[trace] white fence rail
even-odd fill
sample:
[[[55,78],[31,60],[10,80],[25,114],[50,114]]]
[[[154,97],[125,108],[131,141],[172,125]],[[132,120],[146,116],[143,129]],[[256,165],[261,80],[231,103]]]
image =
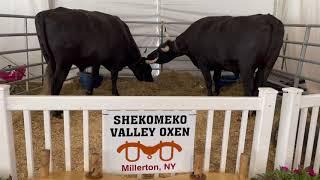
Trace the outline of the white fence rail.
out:
[[[320,163],[320,133],[316,134],[317,127],[319,129],[318,119],[319,115],[320,98],[320,94],[308,95],[302,95],[302,90],[294,88],[286,88],[282,90],[284,91],[281,110],[281,114],[277,141],[277,145],[275,163],[275,168],[279,168],[279,166],[286,166],[290,168],[298,168],[302,166],[306,168],[311,166],[315,171],[317,173],[319,173]],[[308,113],[309,107],[312,111],[309,123],[309,127],[306,126],[307,122]],[[308,134],[306,134],[306,128],[308,128]],[[305,153],[303,155],[303,149],[305,149]],[[302,162],[302,157],[304,157],[304,162]],[[316,142],[317,146],[313,143]]]
[[[224,171],[226,167],[226,162],[231,116],[231,112],[235,110],[242,111],[241,134],[239,138],[239,144],[237,154],[237,166],[236,170],[238,173],[239,167],[239,158],[244,149],[248,111],[257,111],[256,117],[250,164],[250,176],[265,172],[266,168],[275,107],[277,91],[270,88],[260,88],[258,97],[158,97],[151,96],[147,97],[123,97],[93,96],[89,97],[85,96],[13,96],[9,95],[9,86],[5,85],[0,85],[0,151],[0,176],[10,174],[15,180],[17,177],[13,133],[11,111],[24,111],[27,164],[28,176],[32,177],[34,170],[31,124],[31,120],[30,111],[43,111],[44,117],[44,127],[45,147],[51,150],[51,140],[50,111],[59,110],[64,110],[64,134],[66,171],[71,171],[71,156],[70,117],[70,110],[79,110],[83,111],[83,126],[84,170],[88,172],[89,166],[89,121],[88,111],[91,110],[208,110],[208,117],[206,135],[204,171],[209,171],[211,144],[214,120],[214,111],[221,110],[226,111],[221,152],[220,171]]]

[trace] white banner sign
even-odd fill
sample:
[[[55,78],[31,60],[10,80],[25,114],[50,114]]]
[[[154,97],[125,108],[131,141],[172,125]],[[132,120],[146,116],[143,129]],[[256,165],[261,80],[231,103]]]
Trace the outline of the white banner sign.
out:
[[[194,137],[195,133],[196,115],[196,111],[103,111],[102,123],[103,155],[103,169],[105,173],[135,174],[156,173],[193,172]]]

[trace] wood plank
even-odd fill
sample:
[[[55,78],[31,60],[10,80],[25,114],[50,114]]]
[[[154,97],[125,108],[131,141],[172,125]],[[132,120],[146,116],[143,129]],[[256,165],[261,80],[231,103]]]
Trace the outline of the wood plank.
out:
[[[116,97],[112,96],[108,97],[109,96],[59,96],[55,97],[47,96],[33,96],[29,95],[27,96],[9,96],[7,99],[7,109],[12,111],[24,109],[25,110],[100,110],[104,109],[113,110],[169,110],[173,109],[178,110],[209,110],[213,109],[218,110],[261,110],[261,97],[200,97],[158,96],[134,97],[136,96],[120,96]]]
[[[84,166],[84,171],[87,172],[89,171],[89,139],[89,111],[85,110],[83,112],[83,149],[83,154],[84,160],[83,158]]]
[[[236,173],[239,173],[240,161],[240,157],[243,152],[244,152],[245,142],[247,126],[248,119],[248,115],[249,111],[246,110],[242,112],[241,125],[240,129],[239,142],[237,155],[236,164]]]
[[[24,120],[25,138],[26,151],[27,167],[28,177],[32,177],[34,172],[34,166],[33,151],[32,134],[31,114],[31,113],[32,112],[24,110],[23,112]]]
[[[51,145],[52,147],[51,132],[51,124],[50,115],[50,111],[43,111],[44,125],[45,141],[45,149],[51,150],[50,151],[50,160],[49,171],[52,172],[52,152]]]
[[[305,155],[304,167],[306,167],[310,166],[312,157],[311,157],[314,144],[315,134],[317,123],[318,116],[319,112],[319,106],[317,106],[312,108],[312,112],[310,124],[308,136],[307,146],[306,150]]]
[[[305,136],[305,131],[307,116],[308,112],[308,108],[305,108],[301,109],[299,124],[298,130],[298,134],[296,146],[294,160],[293,168],[298,168],[300,164],[301,160],[302,151],[304,138]]]
[[[204,172],[209,172],[210,161],[210,157],[212,142],[213,123],[214,114],[214,110],[209,110],[208,112],[207,119],[206,136],[205,152],[204,163]]]
[[[222,146],[221,153],[220,170],[220,172],[225,172],[226,167],[227,155],[228,146],[229,138],[229,134],[231,118],[231,110],[227,110],[225,113],[224,127],[223,132]]]
[[[70,111],[65,110],[63,113],[64,113],[64,134],[65,152],[65,167],[66,171],[71,171],[71,140],[70,123]]]
[[[89,180],[89,179],[85,177],[84,173],[77,173],[66,172],[62,173],[54,173],[47,178],[34,177],[33,180]],[[206,173],[207,179],[227,180],[239,180],[239,176],[234,174],[218,173]],[[104,174],[103,178],[99,179],[102,180],[110,180],[110,179],[114,180],[133,179],[137,179],[134,177],[119,176],[113,175],[108,175]],[[179,175],[171,177],[163,178],[160,179],[169,180],[187,180],[191,179],[189,174],[185,174],[183,175]]]

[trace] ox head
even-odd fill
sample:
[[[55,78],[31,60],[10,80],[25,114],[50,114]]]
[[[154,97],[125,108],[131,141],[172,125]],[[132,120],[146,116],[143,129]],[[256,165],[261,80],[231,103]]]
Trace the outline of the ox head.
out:
[[[175,41],[167,40],[166,42],[160,45],[157,49],[150,53],[147,57],[146,63],[150,64],[154,63],[163,64],[168,62],[179,56],[180,56],[177,46]]]
[[[153,82],[152,71],[152,69],[150,65],[145,62],[146,58],[142,57],[139,62],[134,64],[134,65],[129,66],[129,67],[133,72],[136,78],[140,81]]]

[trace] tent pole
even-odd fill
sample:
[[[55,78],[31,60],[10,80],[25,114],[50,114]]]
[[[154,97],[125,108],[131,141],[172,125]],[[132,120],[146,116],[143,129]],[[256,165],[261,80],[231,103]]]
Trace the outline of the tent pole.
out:
[[[51,9],[55,8],[55,0],[48,0],[49,9]]]

